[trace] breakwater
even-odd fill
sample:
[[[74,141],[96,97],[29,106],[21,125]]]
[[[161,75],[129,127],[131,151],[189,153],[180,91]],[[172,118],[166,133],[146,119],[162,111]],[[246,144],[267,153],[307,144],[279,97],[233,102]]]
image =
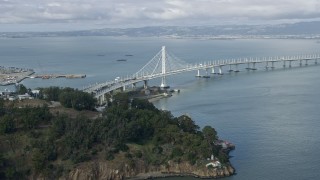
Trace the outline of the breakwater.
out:
[[[31,78],[40,78],[45,79],[60,78],[74,79],[75,78],[84,78],[87,76],[84,74],[45,74],[41,75],[35,75],[28,77]]]

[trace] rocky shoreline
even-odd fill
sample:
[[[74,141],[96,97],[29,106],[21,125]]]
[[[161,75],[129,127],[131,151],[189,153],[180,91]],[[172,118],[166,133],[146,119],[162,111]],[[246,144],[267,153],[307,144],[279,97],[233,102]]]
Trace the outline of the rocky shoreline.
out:
[[[80,180],[93,179],[122,180],[127,179],[135,180],[142,179],[150,179],[172,177],[193,177],[205,179],[212,178],[219,178],[228,177],[235,174],[235,169],[229,164],[223,166],[219,168],[213,168],[199,167],[192,165],[187,162],[177,163],[170,161],[166,165],[154,166],[146,166],[146,164],[141,161],[137,163],[133,169],[127,163],[123,163],[117,168],[113,167],[112,163],[104,161],[106,162],[91,162],[85,163],[70,172],[68,176],[64,179]]]

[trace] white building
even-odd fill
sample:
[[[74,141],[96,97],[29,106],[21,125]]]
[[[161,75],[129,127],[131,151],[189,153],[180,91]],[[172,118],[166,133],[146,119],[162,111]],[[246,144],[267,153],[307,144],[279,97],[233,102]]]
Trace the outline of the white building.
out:
[[[221,163],[218,161],[214,161],[212,162],[211,162],[207,164],[206,165],[207,168],[210,166],[214,167],[212,168],[221,167]]]

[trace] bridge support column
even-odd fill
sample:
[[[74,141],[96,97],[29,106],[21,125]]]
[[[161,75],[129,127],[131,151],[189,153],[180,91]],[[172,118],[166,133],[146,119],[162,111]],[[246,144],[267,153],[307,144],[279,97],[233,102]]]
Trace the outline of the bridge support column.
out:
[[[104,95],[103,93],[101,97],[100,95],[101,100],[101,104],[103,104],[104,100],[105,102]]]
[[[229,72],[232,72],[233,71],[232,66],[232,64],[229,64]]]
[[[251,68],[250,67],[250,63],[247,63],[247,68],[245,69],[250,70]]]
[[[308,66],[308,60],[306,59],[305,61],[305,65]]]
[[[268,61],[266,61],[266,64],[265,68],[268,69]]]
[[[122,91],[126,91],[126,86],[125,85],[122,87]]]
[[[219,66],[219,74],[222,75],[223,75],[222,70],[222,66]]]
[[[196,77],[201,77],[200,72],[200,70],[198,68]]]
[[[274,61],[272,61],[272,66],[271,67],[272,69],[275,68],[274,65]]]
[[[166,82],[166,78],[164,75],[162,78],[160,87],[163,88],[167,88],[170,86],[167,86]]]
[[[292,62],[293,61],[289,61],[289,66],[291,69],[292,64],[291,66]]]
[[[302,60],[298,60],[300,61],[299,65],[302,66]]]
[[[202,77],[206,78],[210,78],[210,76],[208,74],[208,69],[205,69],[206,73],[206,75]]]
[[[317,64],[317,59],[315,59],[315,64]]]
[[[236,66],[236,70],[233,72],[239,72],[238,66],[239,64],[234,65]]]
[[[283,61],[283,66],[285,69],[286,65],[286,61]]]
[[[256,64],[256,62],[253,62],[253,68],[250,70],[257,70],[255,66]]]
[[[105,100],[104,99],[104,94],[100,96],[99,95],[98,100],[99,104],[102,105],[103,104]]]
[[[211,74],[215,74],[215,71],[214,67],[212,67],[211,72]]]
[[[144,80],[144,89],[147,89],[148,87],[148,80]]]

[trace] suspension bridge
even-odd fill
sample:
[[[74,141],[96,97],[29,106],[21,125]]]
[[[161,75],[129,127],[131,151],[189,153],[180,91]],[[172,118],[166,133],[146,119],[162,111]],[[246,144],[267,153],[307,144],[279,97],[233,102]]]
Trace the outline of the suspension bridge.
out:
[[[256,65],[259,64],[264,64],[265,69],[271,68],[271,69],[275,68],[275,63],[282,63],[282,67],[292,67],[293,61],[297,61],[301,67],[303,65],[308,65],[312,60],[315,65],[320,58],[320,54],[314,55],[281,56],[272,57],[252,58],[247,58],[224,60],[220,60],[195,63],[193,64],[187,63],[173,55],[167,52],[164,45],[161,50],[146,64],[139,70],[131,76],[123,77],[118,77],[113,80],[101,83],[90,85],[84,88],[83,91],[93,94],[98,100],[101,103],[105,102],[105,94],[106,94],[118,89],[126,90],[126,88],[131,86],[135,88],[137,83],[142,82],[144,83],[144,87],[147,88],[148,82],[149,80],[157,78],[161,78],[161,83],[160,87],[167,88],[166,77],[173,75],[192,71],[196,71],[196,76],[198,77],[209,78],[213,75],[223,75],[223,67],[228,67],[228,72],[232,72],[236,73],[239,72],[239,65],[245,66],[245,70],[252,71],[257,70]],[[199,71],[205,71],[205,75],[201,75]]]

